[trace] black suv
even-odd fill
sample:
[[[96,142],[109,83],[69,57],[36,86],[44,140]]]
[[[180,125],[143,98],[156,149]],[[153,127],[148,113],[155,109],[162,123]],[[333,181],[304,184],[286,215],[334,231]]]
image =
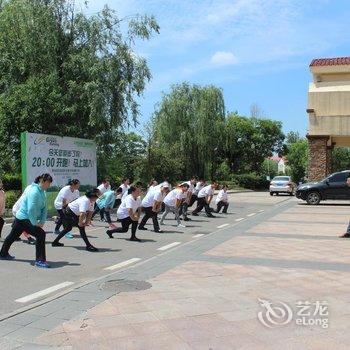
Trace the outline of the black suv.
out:
[[[309,205],[315,205],[319,204],[321,200],[334,199],[350,199],[350,187],[346,183],[347,179],[350,174],[350,170],[344,171],[332,174],[327,177],[319,182],[309,183],[302,184],[297,187],[296,193],[296,197],[306,201]]]

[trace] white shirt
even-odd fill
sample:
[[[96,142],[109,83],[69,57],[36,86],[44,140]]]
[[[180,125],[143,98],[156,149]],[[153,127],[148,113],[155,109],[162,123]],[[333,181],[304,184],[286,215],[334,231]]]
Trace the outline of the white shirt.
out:
[[[80,213],[85,213],[88,211],[93,211],[91,210],[93,207],[93,203],[91,203],[89,198],[84,195],[85,196],[82,196],[72,202],[68,204],[68,206],[71,210],[75,214],[79,217]]]
[[[161,190],[153,190],[148,192],[142,201],[142,205],[144,208],[151,207],[153,206],[154,202],[163,202],[165,195]]]
[[[122,184],[118,187],[121,188],[122,188],[122,197],[121,195],[122,201],[126,198],[127,195],[128,197],[128,189],[131,187],[128,185]]]
[[[102,194],[103,194],[109,190],[111,189],[111,185],[108,185],[108,187],[105,187],[105,185],[103,183],[97,187],[100,191]]]
[[[70,186],[68,185],[67,185],[60,190],[54,202],[54,205],[57,210],[62,209],[64,199],[68,203],[69,203],[73,201],[78,198],[79,198],[79,192],[78,190],[74,190],[72,193]]]
[[[141,205],[141,198],[139,197],[135,200],[131,193],[129,196],[128,194],[122,202],[117,211],[117,216],[119,220],[124,219],[130,216],[129,213],[129,209],[132,209],[134,213],[136,212]]]
[[[204,183],[198,182],[196,185],[195,189],[193,193],[194,194],[198,196],[199,191],[204,187]]]
[[[220,190],[216,198],[216,204],[220,202],[221,201],[227,202],[228,200],[228,195],[226,191],[225,193],[223,189],[221,190]]]
[[[171,192],[172,188],[172,187],[170,183],[166,181],[163,182],[156,186],[157,190],[158,189],[164,186],[165,184],[169,189]]]
[[[170,191],[165,197],[163,201],[166,205],[171,206],[176,206],[177,199],[178,200],[180,200],[187,197],[187,192],[183,193],[182,190],[178,189],[173,189],[175,190]]]
[[[203,198],[208,197],[214,195],[215,190],[210,186],[212,185],[210,185],[203,187],[198,193],[198,198]]]
[[[16,216],[16,214],[20,208],[21,205],[25,196],[31,187],[31,185],[28,185],[25,189],[24,191],[20,197],[15,203],[13,206],[12,210],[13,216]]]
[[[189,182],[185,182],[189,185],[188,192],[191,192],[193,194],[195,190],[195,188],[193,184],[192,185],[191,181],[187,181]]]

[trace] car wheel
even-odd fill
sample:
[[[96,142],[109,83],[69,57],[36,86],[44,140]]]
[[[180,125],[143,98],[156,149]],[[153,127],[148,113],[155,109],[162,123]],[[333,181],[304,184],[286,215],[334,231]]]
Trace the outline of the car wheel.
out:
[[[279,192],[276,192],[277,197],[279,194]]]
[[[273,192],[270,192],[270,196],[273,196]]]
[[[309,205],[318,205],[320,203],[321,197],[319,192],[313,191],[307,194],[306,200]]]
[[[295,194],[292,192],[290,192],[289,195],[292,196]]]

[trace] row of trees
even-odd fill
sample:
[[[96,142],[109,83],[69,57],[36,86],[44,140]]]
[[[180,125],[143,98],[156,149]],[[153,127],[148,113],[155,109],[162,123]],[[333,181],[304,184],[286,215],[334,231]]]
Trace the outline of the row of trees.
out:
[[[100,177],[107,174],[117,179],[125,175],[145,181],[154,178],[186,179],[195,174],[203,177],[230,180],[233,174],[253,174],[257,176],[267,175],[265,158],[277,153],[287,155],[292,175],[297,179],[304,177],[307,159],[306,142],[297,135],[290,135],[285,142],[281,122],[265,118],[257,106],[253,106],[249,117],[226,111],[222,89],[211,85],[202,86],[185,83],[172,86],[156,107],[151,119],[144,128],[142,135],[127,131],[128,127],[138,125],[139,107],[136,100],[142,94],[151,78],[151,73],[145,59],[135,53],[135,43],[139,40],[148,40],[160,30],[154,16],[136,16],[122,19],[113,11],[106,7],[98,14],[87,16],[76,9],[74,0],[0,0],[0,169],[2,173],[19,173],[20,153],[19,134],[25,131],[95,139],[98,146],[98,172]]]

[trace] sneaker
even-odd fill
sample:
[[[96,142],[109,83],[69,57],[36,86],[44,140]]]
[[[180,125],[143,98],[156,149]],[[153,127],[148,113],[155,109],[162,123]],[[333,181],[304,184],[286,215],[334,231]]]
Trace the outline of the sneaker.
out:
[[[191,219],[187,217],[186,218],[185,216],[184,221],[191,221]]]
[[[11,256],[8,252],[8,254],[4,256],[0,255],[0,259],[3,260],[11,260],[15,259],[15,256]]]
[[[196,213],[192,213],[192,216],[198,216],[200,215]]]
[[[52,242],[51,246],[52,244],[52,247],[62,247],[65,245],[63,243],[57,242]]]
[[[136,237],[132,237],[128,240],[132,241],[141,242],[141,239],[140,239]]]
[[[163,221],[160,221],[159,224],[162,225],[164,224]]]
[[[113,239],[113,236],[110,230],[107,230],[106,233],[109,237],[109,238]]]
[[[54,234],[59,235],[60,233],[60,231],[59,230],[55,230],[54,233]]]
[[[91,245],[89,246],[87,246],[86,249],[87,251],[94,252],[98,252],[98,249],[95,247]]]
[[[148,228],[139,226],[138,229],[139,230],[148,230]]]
[[[27,243],[30,245],[35,245],[36,244],[36,240],[31,237],[28,237]]]
[[[73,234],[71,232],[67,232],[69,233],[65,234],[65,237],[69,239],[70,239],[74,238]]]
[[[213,214],[208,214],[207,217],[214,218],[217,216],[211,215]]]
[[[187,227],[186,226],[182,224],[178,224],[177,227],[183,228]]]
[[[45,261],[41,260],[37,260],[34,265],[37,267],[42,268],[50,268],[50,265]]]
[[[155,231],[157,233],[164,233],[164,231],[160,229]]]
[[[348,233],[346,233],[340,236],[338,237],[341,238],[350,238],[350,234]]]

